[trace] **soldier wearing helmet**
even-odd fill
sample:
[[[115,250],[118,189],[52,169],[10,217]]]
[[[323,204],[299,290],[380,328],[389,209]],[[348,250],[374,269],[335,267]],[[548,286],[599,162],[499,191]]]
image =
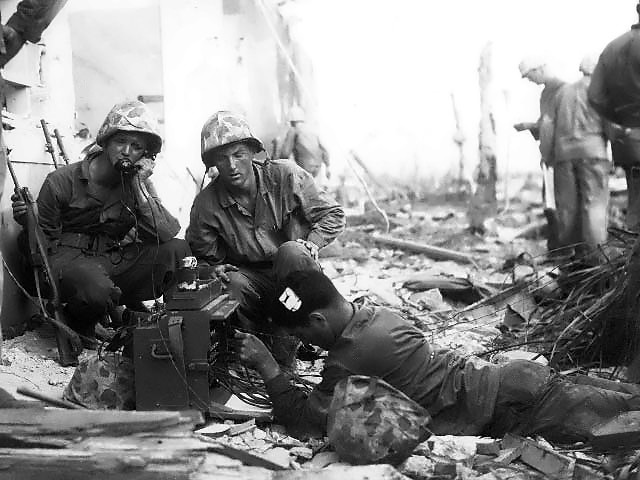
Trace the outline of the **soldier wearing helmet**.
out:
[[[537,85],[544,85],[540,98],[540,116],[536,122],[529,122],[515,123],[514,128],[518,131],[529,131],[535,140],[539,140],[539,147],[541,155],[540,163],[543,175],[543,188],[542,195],[545,208],[544,212],[549,226],[547,234],[547,245],[550,252],[554,252],[558,246],[557,229],[557,217],[553,200],[553,186],[550,180],[550,171],[549,167],[553,162],[553,134],[551,125],[549,120],[554,103],[554,98],[558,90],[564,83],[553,75],[545,60],[539,57],[527,57],[520,62],[519,69],[522,77]]]
[[[536,140],[540,140],[540,149],[542,156],[542,162],[551,164],[553,159],[549,158],[551,147],[546,124],[550,114],[550,110],[553,106],[553,100],[555,95],[564,82],[553,75],[547,64],[542,58],[536,57],[527,57],[520,62],[519,69],[522,77],[537,85],[541,85],[544,87],[541,93],[540,102],[540,116],[536,122],[524,122],[515,124],[514,127],[517,131],[529,130]]]
[[[290,127],[287,132],[283,143],[278,154],[279,158],[288,158],[292,155],[295,162],[311,174],[314,178],[318,178],[323,163],[326,168],[327,179],[329,176],[329,166],[330,162],[328,152],[321,142],[316,132],[305,120],[305,116],[304,112],[300,107],[296,105],[291,110],[289,117]]]
[[[264,149],[263,143],[253,135],[245,118],[227,111],[219,111],[209,118],[202,127],[201,142],[202,161],[207,168],[216,167],[220,174],[194,199],[186,236],[193,253],[201,261],[214,265],[217,275],[228,284],[231,293],[240,303],[240,320],[246,328],[261,332],[269,331],[266,320],[277,280],[294,270],[319,268],[317,261],[318,250],[330,243],[343,231],[345,222],[343,209],[336,202],[317,189],[311,175],[292,162],[260,161],[255,156]],[[272,346],[281,364],[291,364],[296,350],[286,343]]]
[[[563,249],[563,253],[574,253],[587,264],[597,262],[597,246],[607,241],[607,214],[609,194],[608,179],[611,166],[607,149],[607,140],[605,122],[589,103],[587,93],[595,63],[595,57],[588,55],[581,61],[579,69],[584,75],[580,80],[563,85],[556,94],[554,105],[550,113],[550,122],[553,139],[554,190],[558,223],[558,247]]]
[[[96,323],[120,303],[139,310],[142,301],[157,298],[168,288],[181,259],[191,254],[185,241],[173,238],[181,228],[178,222],[163,206],[150,179],[155,164],[154,159],[162,145],[156,120],[146,105],[137,100],[115,105],[104,120],[96,139],[96,144],[89,148],[80,162],[61,167],[48,175],[41,188],[37,201],[39,223],[48,241],[50,264],[59,283],[60,295],[71,327],[88,337],[93,337]],[[16,199],[13,204],[14,219],[23,224],[25,209],[24,204]],[[133,241],[124,242],[127,235],[133,235]]]
[[[626,32],[610,42],[601,53],[593,74],[588,93],[591,104],[609,123],[613,161],[615,165],[621,167],[625,172],[627,187],[627,201],[626,224],[630,230],[638,231],[640,227],[640,20]],[[640,15],[640,2],[635,8]]]

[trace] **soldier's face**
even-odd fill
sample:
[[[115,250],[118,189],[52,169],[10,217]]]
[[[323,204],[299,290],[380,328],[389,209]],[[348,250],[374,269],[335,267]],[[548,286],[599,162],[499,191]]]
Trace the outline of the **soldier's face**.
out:
[[[134,164],[142,158],[147,148],[147,138],[143,133],[119,131],[109,138],[105,149],[109,159],[113,165],[124,161],[128,161]]]
[[[241,188],[250,184],[253,179],[253,172],[252,163],[254,156],[254,151],[248,146],[242,143],[238,143],[220,148],[215,154],[213,158],[213,165],[218,169],[221,181],[227,185],[236,188]]]
[[[543,67],[539,67],[531,70],[525,76],[528,80],[538,85],[543,84],[546,78],[545,72]]]
[[[326,350],[332,348],[336,340],[336,336],[329,322],[324,315],[320,316],[312,312],[309,317],[309,321],[302,326],[291,327],[286,330],[288,334],[298,338],[305,343],[308,343],[322,348]]]

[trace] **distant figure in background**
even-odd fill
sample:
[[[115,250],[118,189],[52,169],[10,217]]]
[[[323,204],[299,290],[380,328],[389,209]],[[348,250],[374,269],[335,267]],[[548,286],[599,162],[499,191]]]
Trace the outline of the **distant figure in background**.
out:
[[[547,242],[548,250],[551,252],[558,248],[557,216],[553,196],[552,172],[549,167],[553,162],[553,129],[550,123],[550,116],[556,94],[564,82],[553,75],[543,58],[530,57],[522,60],[518,66],[522,77],[537,85],[544,85],[540,99],[540,116],[536,122],[515,123],[514,127],[518,132],[528,130],[536,140],[540,142],[541,159],[540,163],[543,175],[543,203],[545,207],[544,212],[548,222]]]
[[[587,92],[596,61],[596,57],[588,56],[582,60],[579,68],[584,77],[574,83],[566,84],[559,89],[555,97],[555,108],[551,109],[550,120],[552,126],[553,144],[554,189],[558,222],[558,233],[559,247],[569,249],[573,246],[576,256],[581,257],[589,264],[596,260],[585,256],[607,240],[607,210],[609,195],[608,183],[610,167],[604,121],[588,102]]]
[[[635,231],[640,231],[640,23],[637,23],[628,31],[608,44],[601,54],[592,76],[591,84],[588,91],[589,99],[592,105],[610,124],[613,161],[615,165],[623,168],[626,176],[628,196],[626,222],[628,228]],[[640,15],[640,4],[635,8]]]
[[[293,154],[294,159],[297,164],[311,174],[314,178],[318,178],[323,163],[325,165],[326,177],[330,178],[329,167],[330,162],[328,152],[322,144],[315,130],[306,123],[304,111],[299,106],[295,106],[291,109],[290,116],[290,127],[278,154],[278,158],[288,158]]]

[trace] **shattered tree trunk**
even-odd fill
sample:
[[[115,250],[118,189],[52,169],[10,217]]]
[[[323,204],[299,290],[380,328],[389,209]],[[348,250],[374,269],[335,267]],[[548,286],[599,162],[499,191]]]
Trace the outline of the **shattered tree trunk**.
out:
[[[458,163],[458,175],[456,180],[457,192],[460,196],[468,194],[470,191],[470,186],[468,181],[466,181],[464,172],[466,160],[464,153],[464,144],[466,140],[461,124],[459,111],[455,96],[453,92],[451,92],[452,105],[456,129],[453,139],[458,149],[459,154]]]
[[[492,53],[492,47],[489,42],[481,53],[479,71],[481,118],[479,132],[479,163],[476,169],[476,189],[470,200],[468,215],[471,231],[483,233],[485,229],[484,224],[486,218],[495,215],[497,209],[496,186],[497,179],[495,118],[492,109],[492,100],[493,94],[491,65]]]

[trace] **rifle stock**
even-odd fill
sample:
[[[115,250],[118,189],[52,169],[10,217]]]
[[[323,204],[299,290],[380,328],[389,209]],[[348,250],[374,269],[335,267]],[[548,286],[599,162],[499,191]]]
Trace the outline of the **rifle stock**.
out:
[[[51,292],[51,302],[54,312],[53,319],[43,307],[43,317],[56,327],[57,335],[56,339],[59,353],[59,361],[64,366],[77,363],[77,357],[82,349],[82,344],[78,334],[69,327],[64,320],[58,287],[54,277],[48,260],[45,236],[38,223],[36,204],[28,188],[20,186],[11,161],[6,155],[6,162],[15,187],[15,192],[27,207],[27,217],[26,226],[29,242],[30,253],[35,275],[38,276],[38,269],[42,268],[47,277]]]

